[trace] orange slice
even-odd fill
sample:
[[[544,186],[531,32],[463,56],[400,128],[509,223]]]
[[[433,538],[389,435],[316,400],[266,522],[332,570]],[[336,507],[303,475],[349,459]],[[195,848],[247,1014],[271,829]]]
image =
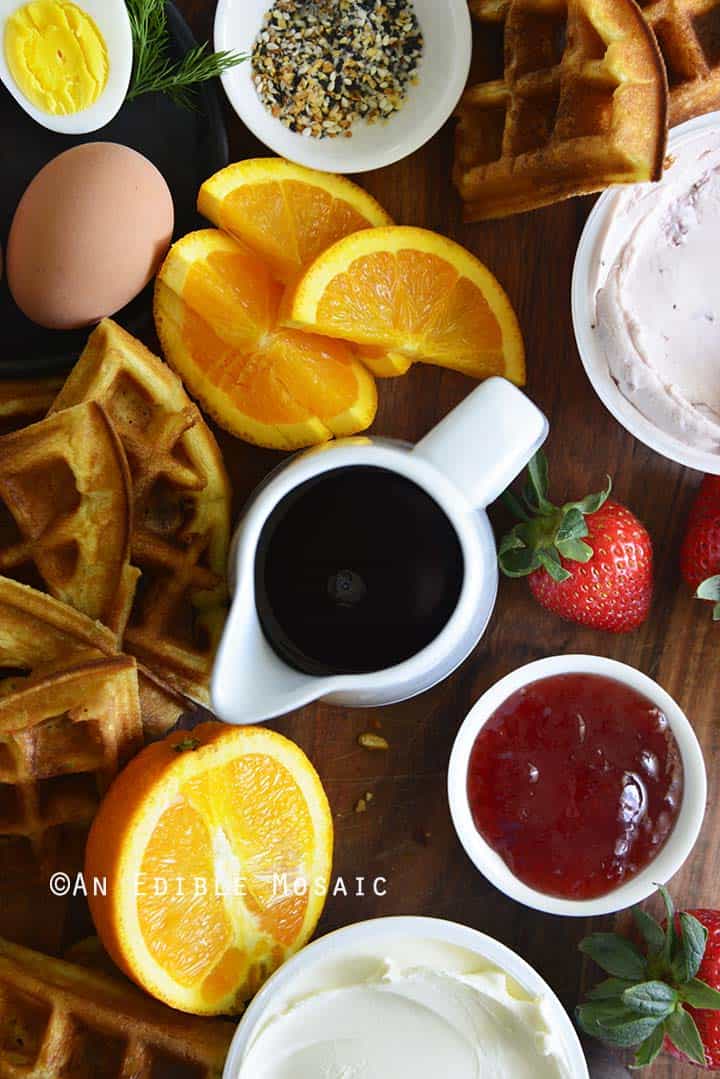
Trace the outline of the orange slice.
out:
[[[455,369],[479,379],[500,374],[520,385],[525,381],[524,345],[517,318],[505,292],[490,271],[468,251],[446,237],[413,227],[386,227],[358,232],[340,241],[317,258],[288,293],[283,303],[283,322],[288,326],[344,339],[381,353]]]
[[[279,449],[294,449],[362,431],[372,423],[377,409],[377,389],[372,375],[355,359],[352,351],[345,343],[279,326],[277,319],[283,288],[260,257],[238,241],[218,230],[203,230],[184,237],[173,246],[156,280],[155,317],[157,332],[168,362],[179,374],[189,390],[221,425],[248,442]]]
[[[392,220],[379,204],[362,188],[343,177],[308,169],[280,158],[247,160],[230,165],[207,180],[201,187],[198,200],[198,210],[219,228],[241,240],[262,257],[277,278],[285,282],[293,279],[327,248],[348,234],[370,227],[392,225]]]
[[[331,870],[333,834],[332,818],[323,787],[309,760],[297,746],[271,730],[207,722],[189,732],[177,732],[141,752],[113,782],[94,820],[87,846],[85,869],[87,881],[106,880],[106,889],[89,887],[91,912],[103,945],[120,968],[152,995],[177,1009],[196,1014],[235,1013],[286,958],[308,942],[321,913]]]

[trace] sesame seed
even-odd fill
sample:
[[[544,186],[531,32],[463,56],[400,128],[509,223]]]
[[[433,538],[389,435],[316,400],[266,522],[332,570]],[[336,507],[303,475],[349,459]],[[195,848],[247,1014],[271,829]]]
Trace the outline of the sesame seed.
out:
[[[424,42],[412,0],[275,0],[267,13],[252,52],[252,79],[261,101],[286,127],[307,137],[351,137],[353,125],[359,121],[370,123],[388,119],[403,106],[409,87],[416,83]]]

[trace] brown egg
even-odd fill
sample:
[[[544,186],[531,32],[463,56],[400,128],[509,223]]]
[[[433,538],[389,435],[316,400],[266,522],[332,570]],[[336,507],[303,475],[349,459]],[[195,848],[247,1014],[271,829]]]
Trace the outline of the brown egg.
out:
[[[27,188],[14,215],[6,250],[6,269],[9,288],[18,306],[29,319],[52,329],[71,329],[90,325],[120,310],[145,287],[155,274],[171,242],[174,223],[173,199],[161,173],[144,156],[120,144],[96,142],[75,147],[54,158],[38,173]]]

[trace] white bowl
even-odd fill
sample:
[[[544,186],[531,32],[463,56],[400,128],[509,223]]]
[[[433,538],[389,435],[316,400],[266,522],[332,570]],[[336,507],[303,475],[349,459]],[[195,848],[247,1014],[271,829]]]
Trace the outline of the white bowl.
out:
[[[373,954],[370,949],[381,949],[383,940],[437,942],[472,952],[506,972],[531,995],[546,998],[548,1013],[573,1079],[589,1079],[587,1065],[574,1027],[567,1013],[553,991],[536,971],[513,951],[485,934],[457,923],[433,918],[408,916],[380,918],[345,927],[316,940],[283,965],[268,981],[256,996],[245,1013],[233,1039],[223,1073],[223,1079],[236,1079],[245,1054],[259,1029],[267,1018],[284,1010],[306,990],[303,985],[311,970],[316,978],[319,967],[326,966],[329,982],[337,971],[337,964]]]
[[[484,876],[503,893],[526,906],[552,914],[575,917],[587,917],[611,914],[639,903],[654,893],[657,884],[666,884],[682,866],[692,851],[702,826],[706,806],[707,780],[703,755],[694,731],[685,715],[670,695],[651,679],[634,668],[610,659],[585,655],[567,655],[548,658],[526,665],[499,681],[482,696],[469,713],[455,740],[449,765],[448,790],[451,814],[457,834],[467,854]],[[477,830],[473,820],[467,793],[467,779],[470,756],[479,731],[500,706],[513,694],[524,686],[544,678],[570,673],[584,673],[603,676],[625,684],[642,694],[664,712],[677,742],[684,767],[684,791],[679,815],[674,828],[663,848],[643,871],[605,896],[586,900],[569,900],[542,893],[521,882]]]
[[[573,326],[578,350],[590,382],[604,405],[620,424],[646,446],[670,460],[706,473],[720,474],[720,454],[694,449],[665,432],[644,416],[621,393],[611,374],[596,333],[592,329],[595,316],[594,298],[601,254],[616,200],[627,190],[627,185],[610,187],[598,200],[588,218],[577,249],[573,272],[571,298]],[[670,131],[667,153],[672,153],[684,141],[702,131],[720,129],[720,111],[685,122]]]
[[[439,130],[451,115],[464,89],[469,73],[472,49],[471,25],[467,0],[413,0],[425,41],[417,85],[411,86],[402,108],[387,121],[369,125],[359,123],[354,126],[352,138],[307,138],[288,130],[262,105],[252,81],[250,60],[222,74],[222,81],[229,100],[237,113],[254,135],[277,154],[307,167],[338,173],[356,173],[386,167],[419,149]],[[216,50],[234,50],[250,53],[272,0],[220,0],[216,12],[214,41]]]

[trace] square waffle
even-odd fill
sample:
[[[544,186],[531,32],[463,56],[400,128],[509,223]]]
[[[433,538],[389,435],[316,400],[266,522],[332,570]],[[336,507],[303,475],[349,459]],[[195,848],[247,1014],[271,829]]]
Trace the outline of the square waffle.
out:
[[[36,585],[122,635],[132,601],[139,572],[129,565],[132,506],[129,475],[124,452],[108,417],[99,405],[89,402],[0,438],[0,573]]]
[[[198,1079],[219,1079],[236,1024],[226,1021],[201,1018],[179,1013],[148,997],[125,980],[49,957],[0,940],[0,1079]]]
[[[720,0],[640,0],[640,6],[647,21],[654,31],[666,66],[670,90],[669,122],[671,126],[720,107]]]
[[[135,659],[124,656],[79,660],[76,666],[25,679],[0,698],[0,854],[3,870],[0,886],[0,932],[8,937],[56,949],[59,945],[68,904],[50,894],[48,881],[51,874],[58,871],[73,876],[82,868],[86,835],[101,798],[116,773],[142,745],[143,737]]]
[[[62,411],[85,401],[99,402],[109,415],[127,455],[132,480],[134,507],[131,560],[143,572],[124,638],[124,646],[165,683],[205,704],[208,699],[208,684],[214,654],[227,611],[226,571],[230,530],[230,488],[218,446],[197,407],[190,401],[178,377],[158,358],[111,320],[106,320],[91,334],[86,348],[53,405],[52,413],[62,416]]]
[[[665,71],[656,41],[633,0],[472,0],[471,9],[479,24],[476,54],[481,80],[467,90],[459,106],[454,179],[465,205],[466,220],[500,217],[550,204],[570,196],[598,191],[613,183],[657,179],[661,176],[666,142],[667,90]]]

